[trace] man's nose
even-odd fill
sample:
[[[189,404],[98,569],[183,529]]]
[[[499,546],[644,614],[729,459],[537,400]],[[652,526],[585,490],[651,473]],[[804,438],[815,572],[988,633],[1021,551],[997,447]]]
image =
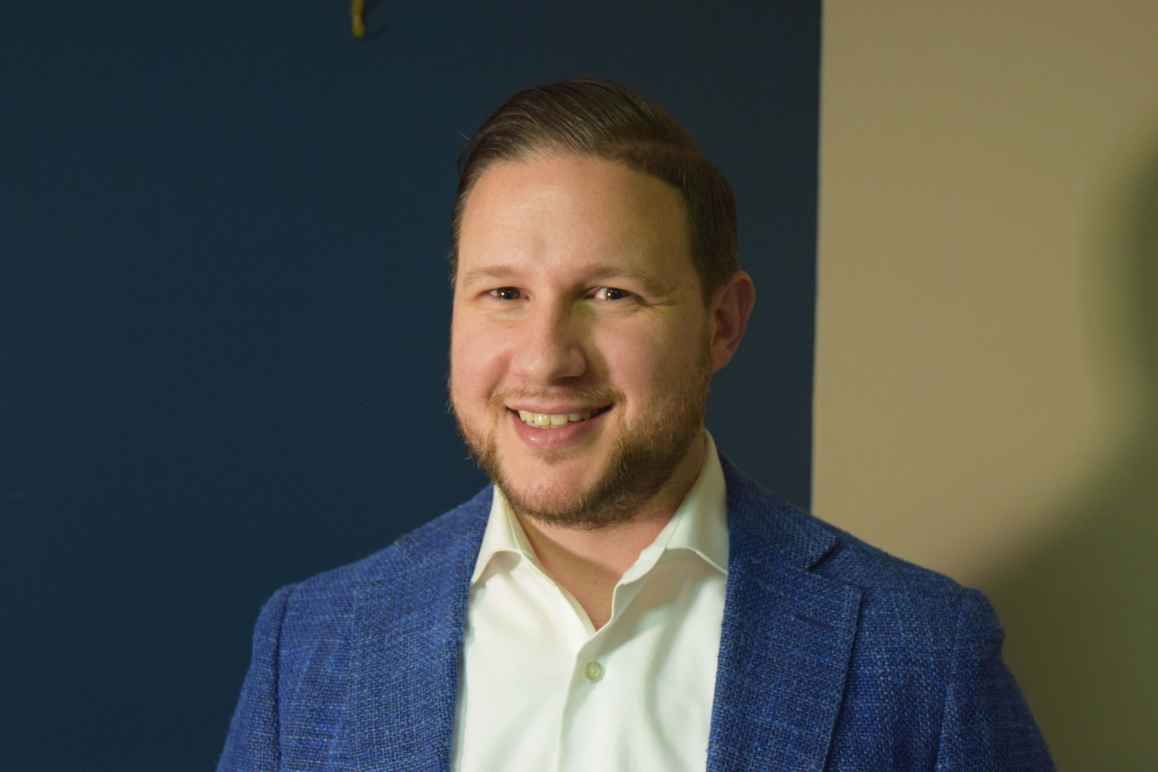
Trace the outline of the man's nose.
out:
[[[518,347],[513,356],[515,374],[530,384],[546,384],[581,376],[586,372],[588,364],[584,346],[583,322],[569,303],[545,304],[532,310],[524,320],[522,332],[515,343]]]

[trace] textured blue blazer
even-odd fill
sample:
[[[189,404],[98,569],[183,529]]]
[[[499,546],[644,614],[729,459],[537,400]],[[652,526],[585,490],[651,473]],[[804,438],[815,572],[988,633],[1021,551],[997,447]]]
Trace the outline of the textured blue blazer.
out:
[[[708,753],[709,770],[1036,770],[1053,768],[1043,739],[1012,676],[1001,660],[1002,629],[984,595],[890,556],[766,493],[724,460],[731,548]],[[295,770],[446,770],[451,763],[458,680],[470,579],[490,508],[489,488],[365,560],[278,590],[264,606],[255,628],[252,657],[219,766],[220,771]]]

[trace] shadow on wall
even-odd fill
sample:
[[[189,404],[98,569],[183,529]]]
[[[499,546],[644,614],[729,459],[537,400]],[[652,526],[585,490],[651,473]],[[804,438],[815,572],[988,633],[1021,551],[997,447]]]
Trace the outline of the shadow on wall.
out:
[[[1007,628],[1006,659],[1027,694],[1060,768],[1079,770],[1127,770],[1158,769],[1158,746],[1153,735],[1158,728],[1158,148],[1156,144],[1122,199],[1116,233],[1099,259],[1111,278],[1113,296],[1119,303],[1130,361],[1125,363],[1141,388],[1132,426],[1119,447],[1109,452],[1104,463],[1058,498],[1063,503],[1052,519],[1060,524],[1009,565],[999,567],[983,582]]]

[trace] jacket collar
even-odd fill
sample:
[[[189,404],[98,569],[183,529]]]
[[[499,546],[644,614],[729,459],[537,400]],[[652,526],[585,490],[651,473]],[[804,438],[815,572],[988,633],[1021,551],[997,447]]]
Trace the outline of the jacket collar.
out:
[[[748,768],[823,768],[843,693],[860,603],[860,591],[812,572],[839,544],[834,531],[761,489],[720,455],[727,487],[729,545],[728,578],[708,753],[708,768],[717,772]],[[390,552],[379,578],[358,587],[355,611],[352,720],[358,770],[450,769],[460,665],[470,583],[491,505],[490,486],[443,517],[402,538]]]
[[[708,752],[708,769],[717,772],[736,769],[823,769],[843,696],[862,595],[859,590],[813,572],[839,545],[836,531],[767,492],[724,459],[729,514],[730,560]]]

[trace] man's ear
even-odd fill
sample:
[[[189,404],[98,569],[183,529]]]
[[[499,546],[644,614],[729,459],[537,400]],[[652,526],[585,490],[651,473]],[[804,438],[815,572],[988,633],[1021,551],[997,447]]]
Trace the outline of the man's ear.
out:
[[[736,271],[715,293],[709,309],[711,330],[710,350],[712,371],[717,372],[728,363],[738,348],[744,336],[756,299],[755,283],[746,271]]]

